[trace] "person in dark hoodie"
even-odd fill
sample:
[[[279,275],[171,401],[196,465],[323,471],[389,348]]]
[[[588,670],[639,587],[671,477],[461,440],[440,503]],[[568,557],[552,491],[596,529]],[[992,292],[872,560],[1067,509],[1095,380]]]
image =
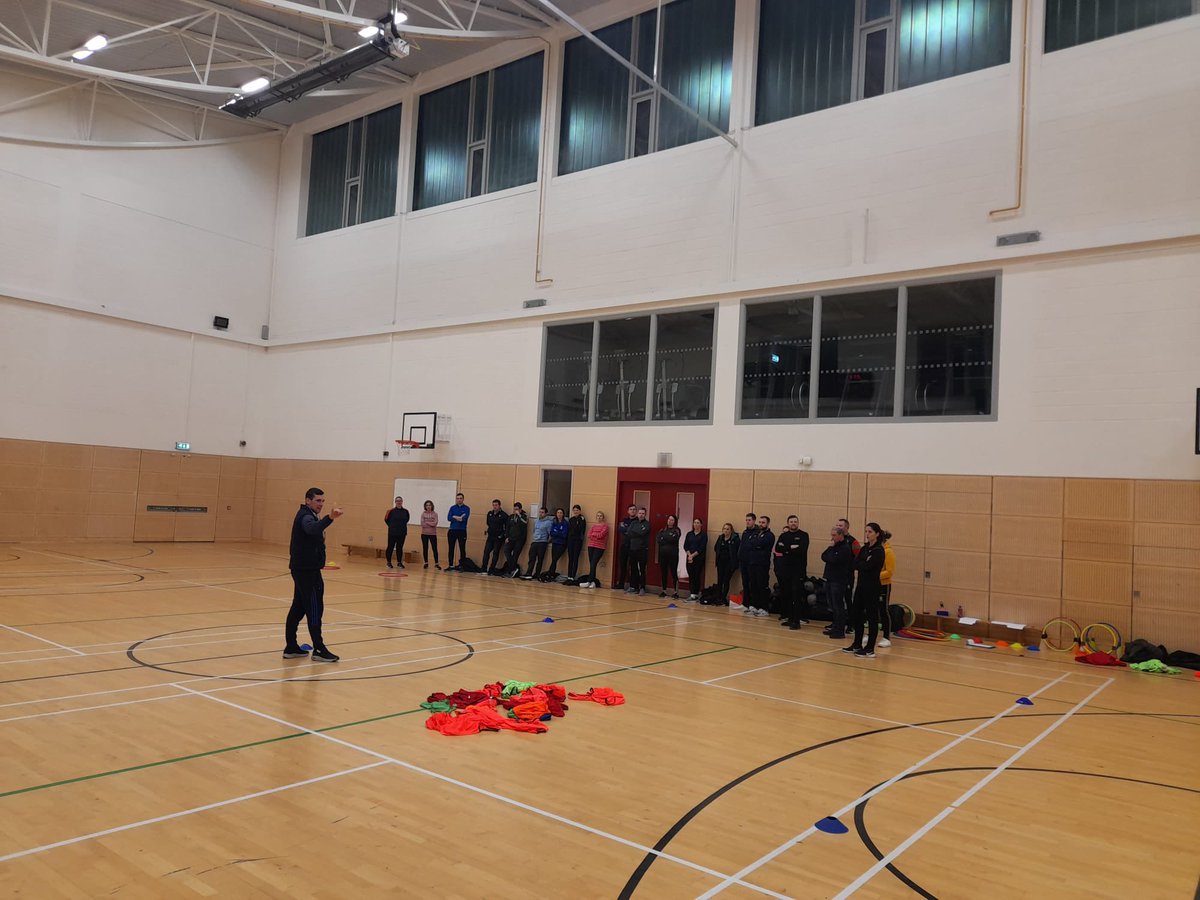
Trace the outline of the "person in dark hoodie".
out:
[[[562,556],[566,552],[570,526],[565,516],[565,509],[557,508],[550,527],[551,561],[550,567],[542,576],[542,581],[553,581],[557,579],[557,565]]]
[[[833,617],[832,622],[826,632],[831,639],[844,639],[847,614],[845,601],[846,585],[851,581],[854,562],[854,552],[847,538],[846,530],[840,525],[831,529],[831,538],[829,546],[822,552],[821,558],[824,563],[824,573],[826,596]]]
[[[669,584],[672,588],[672,599],[679,599],[678,594],[679,579],[678,575],[679,547],[681,536],[677,518],[674,514],[669,514],[664,528],[660,530],[656,536],[657,561],[660,568],[661,586],[660,597],[666,597]]]
[[[865,533],[866,541],[856,559],[857,582],[854,593],[854,601],[851,611],[851,621],[855,627],[852,645],[842,648],[843,652],[852,653],[859,658],[873,658],[879,627],[878,603],[881,590],[880,575],[885,565],[885,552],[881,538],[882,529],[876,522],[866,524]],[[864,621],[867,625],[867,643],[863,645]]]
[[[691,530],[684,537],[685,564],[689,583],[689,592],[688,601],[693,602],[697,601],[704,588],[705,565],[708,547],[707,542],[707,534],[705,530],[703,521],[698,517],[693,519]]]
[[[405,568],[403,561],[404,544],[407,536],[407,528],[410,518],[410,513],[403,505],[403,497],[397,496],[394,501],[394,506],[385,513],[384,520],[387,525],[388,540],[385,556],[388,570],[393,568],[392,555],[395,550],[397,563],[400,569]]]
[[[807,575],[807,562],[809,547],[809,535],[800,529],[798,517],[790,514],[787,519],[786,526],[777,539],[774,546],[774,567],[781,593],[783,624],[794,630],[807,623],[808,613],[807,591],[804,586]]]
[[[513,511],[507,522],[506,531],[506,540],[504,548],[505,558],[505,566],[503,574],[514,578],[520,576],[520,555],[528,537],[528,516],[520,502],[514,502]]]
[[[500,574],[499,567],[500,557],[506,535],[508,520],[508,514],[503,511],[500,499],[493,499],[491,508],[486,517],[485,542],[480,570],[483,573],[495,575]]]
[[[637,511],[637,517],[631,522],[626,530],[626,548],[629,558],[629,584],[625,593],[645,594],[646,569],[651,530],[651,525],[647,518],[647,509],[641,506]]]
[[[743,602],[744,612],[761,618],[769,615],[770,598],[769,593],[769,576],[775,536],[770,527],[770,517],[759,516],[753,529],[748,529],[743,534],[740,547],[740,564],[743,576],[744,597]]]
[[[729,594],[732,578],[738,567],[740,543],[740,538],[734,529],[732,523],[727,522],[722,527],[721,532],[714,544],[714,557],[718,583],[718,598],[715,602],[716,605],[729,606]]]
[[[313,487],[306,492],[306,499],[297,512],[292,525],[289,553],[289,569],[294,585],[293,600],[285,621],[285,647],[282,655],[284,659],[307,657],[309,653],[301,649],[297,642],[297,631],[300,620],[307,617],[312,646],[311,659],[318,662],[337,662],[340,658],[328,649],[322,638],[322,625],[324,584],[321,572],[326,562],[324,531],[343,514],[343,509],[335,506],[327,516],[319,517],[326,499],[321,488]]]
[[[578,503],[572,506],[572,514],[568,521],[569,528],[567,542],[568,568],[567,575],[570,582],[577,582],[579,565],[585,538],[588,530],[588,524]]]
[[[627,545],[627,528],[637,519],[637,507],[631,504],[627,509],[627,515],[617,524],[617,535],[614,549],[616,556],[613,568],[613,590],[625,590],[630,575],[630,560]]]

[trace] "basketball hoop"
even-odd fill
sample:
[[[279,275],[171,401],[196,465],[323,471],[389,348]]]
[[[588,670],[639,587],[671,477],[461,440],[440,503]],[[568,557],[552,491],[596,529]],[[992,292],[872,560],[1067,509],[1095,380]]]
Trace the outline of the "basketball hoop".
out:
[[[396,439],[395,442],[398,447],[398,454],[406,457],[411,449],[422,447],[420,441],[401,439]]]

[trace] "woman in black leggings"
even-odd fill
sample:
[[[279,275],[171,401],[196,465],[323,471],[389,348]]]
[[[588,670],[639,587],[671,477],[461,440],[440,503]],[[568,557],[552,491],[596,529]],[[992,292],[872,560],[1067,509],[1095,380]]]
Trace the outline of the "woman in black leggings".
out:
[[[432,546],[435,569],[441,570],[438,553],[437,536],[438,516],[431,500],[425,500],[421,519],[421,537],[424,568],[429,568],[429,551]]]
[[[679,578],[678,574],[679,548],[681,533],[677,523],[677,517],[673,514],[668,514],[665,527],[659,532],[656,538],[657,552],[657,560],[660,570],[662,581],[662,589],[659,596],[664,598],[667,594],[668,583],[672,585],[672,599],[678,599],[678,588]]]
[[[727,522],[722,527],[721,532],[714,545],[714,553],[718,584],[718,596],[715,602],[720,605],[728,605],[729,593],[733,576],[738,570],[738,559],[740,543],[740,537],[734,530],[732,523]]]
[[[867,523],[865,531],[865,542],[854,564],[858,574],[857,583],[854,591],[850,622],[855,627],[852,645],[842,648],[843,652],[851,653],[860,658],[873,658],[880,624],[878,612],[881,591],[880,574],[884,567],[885,553],[880,537],[883,531],[877,523]],[[864,622],[867,626],[867,642],[863,646]]]

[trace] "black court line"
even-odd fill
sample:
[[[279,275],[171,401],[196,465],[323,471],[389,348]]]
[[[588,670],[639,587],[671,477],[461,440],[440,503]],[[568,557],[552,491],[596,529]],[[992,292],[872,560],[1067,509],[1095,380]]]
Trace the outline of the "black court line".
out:
[[[867,730],[812,744],[768,761],[731,780],[706,796],[672,824],[653,846],[655,852],[647,853],[624,885],[618,896],[620,900],[629,900],[651,867],[658,859],[659,855],[684,828],[717,799],[753,777],[800,756],[828,747],[851,741],[914,727],[922,727],[988,720],[989,716],[972,716],[919,722]],[[1158,717],[1163,714],[1143,712],[1080,712],[1077,716],[1135,716]],[[1052,712],[1048,713],[1028,713],[1020,717],[1059,717],[1062,713]],[[1188,714],[1187,718],[1200,718],[1200,714],[1194,715]]]
[[[385,640],[393,640],[421,636],[442,636],[465,647],[465,655],[453,661],[423,669],[374,675],[339,678],[305,675],[304,677],[318,677],[323,681],[349,681],[370,680],[408,676],[448,668],[465,662],[474,656],[476,650],[470,643],[444,633],[427,631],[400,626],[380,625],[375,627],[397,627],[415,633],[407,635],[394,635],[341,642],[347,645],[356,645]],[[289,678],[257,678],[245,676],[217,675],[188,671],[146,661],[138,657],[135,651],[148,642],[162,638],[208,630],[215,626],[208,626],[165,633],[136,642],[126,650],[127,657],[140,666],[164,672],[202,678],[248,682],[275,682],[293,680]],[[182,660],[172,665],[257,656],[268,654],[275,655],[279,650],[269,650],[207,657],[196,659]],[[267,623],[240,623],[248,626],[279,625],[278,621]],[[326,670],[332,675],[336,675],[336,670]],[[404,665],[403,659],[393,665]]]
[[[1151,786],[1200,794],[1200,789],[1134,778],[1075,770],[1028,767],[1011,767],[1005,771],[1017,772],[1054,774],[1113,780],[1146,786]],[[869,852],[878,860],[882,860],[885,855],[874,842],[865,826],[865,811],[870,798],[855,806],[854,819],[857,833]],[[897,782],[930,775],[961,772],[981,772],[992,771],[993,767],[979,766],[942,768],[909,773]],[[892,863],[885,867],[895,877],[926,900],[938,900],[931,892],[917,883]],[[879,787],[878,783],[865,793],[869,793]]]

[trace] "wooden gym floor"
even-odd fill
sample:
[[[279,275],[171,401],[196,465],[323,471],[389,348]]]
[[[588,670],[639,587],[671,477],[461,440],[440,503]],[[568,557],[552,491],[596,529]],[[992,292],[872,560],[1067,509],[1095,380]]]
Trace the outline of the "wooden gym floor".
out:
[[[20,897],[477,897],[481,898],[872,897],[1193,897],[1200,868],[1200,679],[1092,669],[1052,653],[1028,656],[898,640],[873,661],[850,659],[814,625],[792,633],[776,622],[645,597],[412,569],[406,578],[380,579],[378,562],[354,559],[327,575],[326,639],[343,660],[335,666],[280,660],[282,619],[292,591],[282,548],[262,544],[0,544],[0,723],[3,739],[0,892]],[[542,736],[504,732],[451,738],[426,730],[420,704],[430,692],[472,689],[499,678],[614,687],[629,698],[621,708],[578,702]],[[835,815],[847,833],[827,833],[812,826]]]

